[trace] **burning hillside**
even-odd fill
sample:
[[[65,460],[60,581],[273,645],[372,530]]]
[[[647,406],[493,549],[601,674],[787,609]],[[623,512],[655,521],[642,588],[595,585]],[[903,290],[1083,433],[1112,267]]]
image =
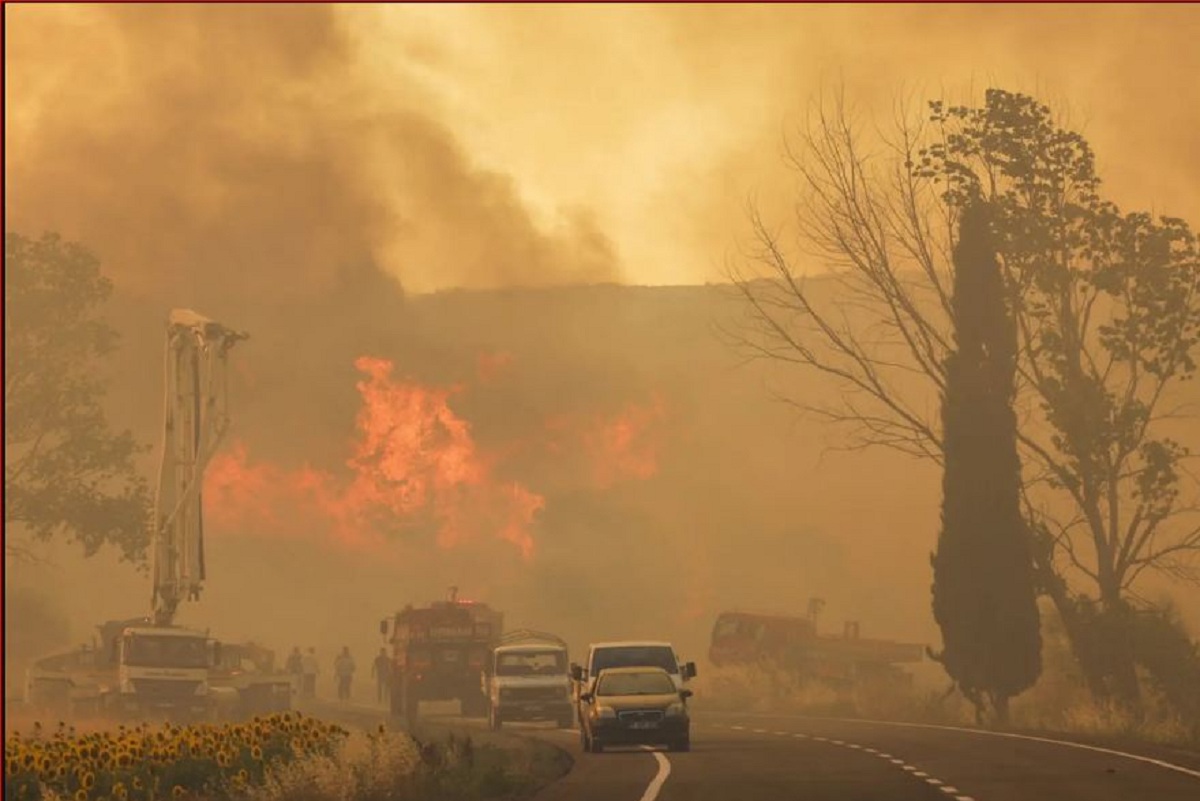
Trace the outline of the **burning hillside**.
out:
[[[483,539],[501,540],[517,548],[525,560],[533,559],[536,518],[547,503],[546,497],[510,475],[520,472],[519,455],[540,452],[570,475],[566,482],[604,490],[623,480],[647,480],[657,473],[662,436],[658,425],[665,415],[664,401],[657,396],[647,406],[631,403],[614,415],[583,413],[556,416],[544,425],[549,438],[543,447],[506,446],[490,449],[479,445],[470,423],[452,408],[452,399],[468,391],[467,385],[427,386],[395,375],[392,361],[362,356],[354,362],[361,376],[356,386],[361,401],[352,453],[339,472],[306,465],[293,469],[253,456],[241,441],[215,459],[205,477],[206,513],[219,530],[237,529],[267,536],[286,536],[315,531],[320,537],[344,546],[376,552],[396,542],[431,534],[439,547],[450,549]],[[486,385],[511,357],[480,357],[479,383]]]

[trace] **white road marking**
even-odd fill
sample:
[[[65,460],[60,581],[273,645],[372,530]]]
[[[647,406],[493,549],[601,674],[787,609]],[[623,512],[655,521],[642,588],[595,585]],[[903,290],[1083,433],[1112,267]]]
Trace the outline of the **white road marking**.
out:
[[[734,725],[730,727],[730,728],[737,731],[746,731],[745,727],[736,725]]]
[[[958,788],[944,783],[900,759],[868,747],[835,739],[828,739],[813,735],[812,740],[846,747],[875,755],[896,765],[913,776],[923,778],[926,783],[939,789],[944,793],[954,797],[955,801],[975,801],[972,797],[959,794]],[[656,751],[655,754],[665,766],[666,774],[660,769],[661,782],[657,775],[641,801],[653,801],[662,783],[669,774],[669,763]],[[752,733],[780,736],[791,736],[795,738],[808,738],[805,734],[780,731],[769,732],[763,729],[754,729]],[[735,730],[742,728],[734,726]]]
[[[1120,757],[1152,765],[1200,779],[1200,770],[1192,769],[1162,760],[1103,747],[1065,740],[1029,735],[953,726],[848,718],[832,718],[793,716],[782,716],[798,720],[823,720],[852,723],[941,730],[988,736],[1002,737],[1057,745]],[[773,715],[751,714],[743,717],[764,717],[777,718],[781,716]]]
[[[671,766],[669,760],[661,752],[653,751],[653,755],[658,763],[658,770],[655,776],[647,787],[640,800],[641,801],[655,801],[665,782],[669,776],[671,771]],[[644,750],[651,750],[650,748],[643,746]]]

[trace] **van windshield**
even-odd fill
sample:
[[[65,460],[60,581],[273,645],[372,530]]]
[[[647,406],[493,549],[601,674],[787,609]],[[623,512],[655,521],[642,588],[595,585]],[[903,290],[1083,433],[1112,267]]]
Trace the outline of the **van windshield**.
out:
[[[496,673],[500,676],[553,675],[565,674],[567,670],[566,655],[562,650],[548,650],[544,651],[529,651],[502,653],[497,656],[496,667]]]
[[[679,666],[671,646],[616,646],[607,648],[599,648],[594,652],[590,675],[598,675],[600,671],[615,667],[659,667],[674,675],[679,675]]]

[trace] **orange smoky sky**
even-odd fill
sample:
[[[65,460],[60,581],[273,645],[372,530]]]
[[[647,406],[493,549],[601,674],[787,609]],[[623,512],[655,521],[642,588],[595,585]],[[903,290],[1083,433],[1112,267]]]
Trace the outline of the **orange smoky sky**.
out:
[[[172,264],[202,260],[217,274],[234,275],[253,263],[264,282],[321,285],[323,264],[360,259],[382,266],[409,290],[600,281],[685,284],[717,280],[743,226],[748,197],[784,213],[791,180],[780,159],[783,136],[797,125],[814,96],[840,86],[865,115],[887,119],[897,98],[979,97],[988,85],[1034,92],[1063,109],[1094,145],[1112,197],[1123,205],[1200,219],[1200,153],[1193,144],[1199,126],[1200,9],[1193,5],[742,5],[424,5],[103,7],[30,4],[7,10],[6,88],[10,217],[17,227],[51,227],[95,244],[127,271],[170,271]]]

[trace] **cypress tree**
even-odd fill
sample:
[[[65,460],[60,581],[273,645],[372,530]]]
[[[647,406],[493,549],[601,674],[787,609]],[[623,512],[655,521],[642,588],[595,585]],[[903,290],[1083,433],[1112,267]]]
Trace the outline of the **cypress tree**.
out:
[[[1007,306],[1005,288],[990,229],[987,207],[978,199],[964,210],[953,257],[955,274],[952,303],[956,349],[948,355],[942,411],[944,446],[942,525],[933,562],[933,611],[942,633],[943,651],[935,655],[963,694],[973,703],[980,721],[989,705],[999,723],[1007,722],[1008,700],[1034,684],[1041,670],[1041,643],[1033,566],[1025,524],[1020,507],[1021,470],[1017,447],[1014,401],[1017,342],[1015,322]]]

